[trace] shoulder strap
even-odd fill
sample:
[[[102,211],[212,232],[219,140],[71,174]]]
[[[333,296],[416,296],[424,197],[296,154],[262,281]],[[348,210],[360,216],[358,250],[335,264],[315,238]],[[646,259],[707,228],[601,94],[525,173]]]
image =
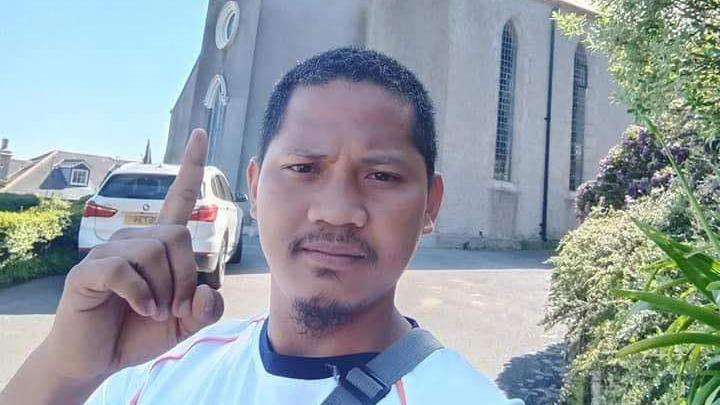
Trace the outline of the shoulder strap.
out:
[[[366,364],[362,366],[351,369],[346,376],[340,379],[339,384],[322,403],[322,405],[370,405],[375,404],[388,394],[395,383],[411,371],[434,351],[443,347],[439,342],[429,331],[419,328],[414,328],[393,344]]]

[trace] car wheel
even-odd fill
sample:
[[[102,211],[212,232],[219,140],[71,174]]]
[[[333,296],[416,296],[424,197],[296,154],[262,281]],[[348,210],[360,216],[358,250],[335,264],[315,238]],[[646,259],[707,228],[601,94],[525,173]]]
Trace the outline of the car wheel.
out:
[[[218,259],[216,267],[213,272],[209,273],[199,273],[200,284],[206,284],[214,289],[219,289],[222,285],[224,277],[226,264],[227,246],[227,238],[225,238],[218,253]]]
[[[242,226],[239,233],[238,242],[236,248],[233,254],[229,260],[229,264],[230,263],[236,264],[241,262],[242,256],[243,241],[242,236]]]

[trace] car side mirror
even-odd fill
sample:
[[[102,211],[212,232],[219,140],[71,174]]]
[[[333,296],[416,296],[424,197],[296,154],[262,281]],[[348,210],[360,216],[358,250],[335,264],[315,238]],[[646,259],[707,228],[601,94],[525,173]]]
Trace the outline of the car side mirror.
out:
[[[238,192],[238,193],[235,194],[235,202],[244,202],[248,201],[248,197],[247,194]]]

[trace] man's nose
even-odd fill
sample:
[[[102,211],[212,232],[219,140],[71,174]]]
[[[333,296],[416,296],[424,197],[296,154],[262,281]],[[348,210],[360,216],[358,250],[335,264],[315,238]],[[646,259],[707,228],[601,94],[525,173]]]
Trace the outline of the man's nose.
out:
[[[313,223],[322,223],[334,226],[350,226],[361,228],[365,226],[368,218],[368,215],[364,205],[361,193],[350,179],[335,179],[328,182],[322,190],[315,196],[314,201],[310,207],[308,213],[308,219]]]

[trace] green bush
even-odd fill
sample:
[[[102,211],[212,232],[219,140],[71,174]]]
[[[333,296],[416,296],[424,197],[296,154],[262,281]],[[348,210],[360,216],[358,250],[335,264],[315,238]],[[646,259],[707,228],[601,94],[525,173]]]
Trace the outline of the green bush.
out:
[[[37,196],[30,194],[22,194],[0,193],[0,211],[21,211],[40,205],[40,200]]]
[[[77,262],[77,231],[82,210],[81,203],[71,203],[57,199],[41,200],[39,205],[20,212],[0,211],[0,286],[6,286],[15,282],[24,281],[44,275],[64,273]]]
[[[46,200],[36,207],[31,208],[22,212],[0,212],[0,261],[28,258],[40,245],[44,245],[62,235],[64,229],[69,225],[70,207],[68,203],[58,200]]]
[[[0,287],[6,287],[21,282],[27,281],[41,277],[59,274],[66,274],[79,260],[77,250],[61,247],[49,249],[39,254],[25,259],[11,260],[0,263]]]
[[[682,401],[692,371],[682,368],[688,351],[686,347],[674,347],[660,352],[650,351],[619,359],[615,355],[624,347],[665,330],[676,317],[666,312],[654,313],[632,307],[630,302],[612,293],[613,289],[642,290],[653,275],[641,270],[664,255],[630,219],[635,218],[659,230],[670,237],[698,246],[707,246],[703,224],[699,222],[688,199],[683,197],[685,186],[667,156],[684,161],[681,169],[702,206],[714,215],[707,218],[711,228],[717,229],[720,222],[720,174],[718,167],[718,153],[694,133],[695,121],[678,114],[661,123],[670,135],[666,138],[680,140],[683,147],[661,151],[639,127],[628,131],[623,143],[614,148],[605,160],[595,182],[584,184],[579,191],[577,205],[590,215],[577,230],[568,234],[561,243],[557,255],[551,260],[555,267],[549,305],[545,321],[547,326],[562,325],[568,328],[566,336],[571,362],[562,392],[569,403],[586,403],[591,397],[600,403],[642,404],[649,403],[678,403]],[[681,273],[677,268],[668,269],[655,280],[658,285],[677,282]],[[669,297],[697,299],[693,294],[682,296],[679,284],[666,292]]]
[[[78,239],[79,229],[86,201],[90,199],[93,196],[86,196],[79,200],[71,202],[69,208],[70,212],[69,219],[69,225],[65,229],[62,236],[53,242],[54,246],[76,250],[78,246]]]
[[[587,403],[590,396],[599,403],[624,404],[675,403],[684,391],[684,379],[677,383],[674,360],[680,353],[664,356],[651,352],[621,359],[614,358],[617,351],[629,343],[664,330],[672,321],[672,316],[645,311],[635,311],[628,302],[612,294],[612,289],[641,289],[648,275],[644,270],[650,264],[663,257],[662,252],[650,242],[630,219],[634,217],[661,229],[666,229],[674,225],[669,219],[681,196],[674,191],[654,194],[631,204],[626,211],[610,209],[593,211],[579,228],[567,234],[561,241],[557,255],[550,260],[554,266],[550,295],[544,323],[547,327],[562,325],[566,330],[570,364],[563,388],[563,395],[568,403]],[[668,277],[678,276],[669,272]]]

